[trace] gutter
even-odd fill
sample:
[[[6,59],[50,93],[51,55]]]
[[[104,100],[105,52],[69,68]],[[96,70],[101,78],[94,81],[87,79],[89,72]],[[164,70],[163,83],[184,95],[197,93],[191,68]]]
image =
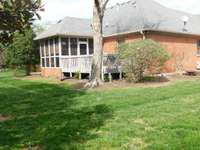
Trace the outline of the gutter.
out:
[[[116,33],[118,34],[113,34],[105,36],[102,37],[107,38],[115,36],[119,36],[128,34],[139,33],[145,36],[144,38],[143,36],[143,39],[146,38],[145,33],[147,31],[160,32],[167,33],[171,33],[185,35],[196,36],[200,36],[200,34],[191,33],[185,32],[179,32],[167,30],[162,30],[150,29],[151,28],[148,29],[138,30],[126,32]]]

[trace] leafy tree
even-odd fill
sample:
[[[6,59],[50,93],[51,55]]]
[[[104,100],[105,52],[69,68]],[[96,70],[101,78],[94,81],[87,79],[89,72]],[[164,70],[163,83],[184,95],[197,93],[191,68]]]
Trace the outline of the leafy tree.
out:
[[[36,17],[40,18],[37,12],[38,10],[42,9],[41,4],[41,0],[0,0],[0,16],[1,20],[0,27],[0,40],[2,43],[6,43],[11,41],[13,36],[16,31],[23,32],[23,31],[31,26],[33,21],[37,18],[34,16],[38,16]]]
[[[146,39],[148,40],[139,40],[135,42],[125,43],[119,45],[119,49],[118,53],[119,59],[123,68],[123,69],[126,74],[128,80],[131,81],[137,82],[142,80],[144,72],[148,70],[152,73],[160,73],[161,70],[164,64],[169,58],[169,54],[164,50],[160,44],[152,40]]]
[[[10,66],[15,68],[20,67],[25,67],[26,71],[26,75],[30,75],[30,71],[31,65],[38,64],[39,60],[39,51],[37,51],[36,45],[33,40],[34,36],[35,36],[33,31],[31,30],[33,29],[26,29],[23,34],[19,32],[16,32],[13,37],[13,43],[6,46],[5,56],[6,58],[6,64],[10,65]]]

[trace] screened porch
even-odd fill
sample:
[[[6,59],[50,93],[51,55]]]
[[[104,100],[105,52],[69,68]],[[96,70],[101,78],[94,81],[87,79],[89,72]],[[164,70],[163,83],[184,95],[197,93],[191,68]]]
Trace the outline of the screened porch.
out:
[[[91,70],[93,51],[94,53],[93,43],[93,39],[89,37],[53,37],[44,40],[40,42],[41,65],[41,67],[46,68],[59,68],[61,69],[63,73],[68,73],[71,75],[72,73],[76,73],[78,72],[82,74],[90,74]],[[102,72],[103,74],[110,73],[119,73],[121,72],[121,68],[119,66],[116,61],[116,57],[113,55],[104,55],[103,60],[103,68]]]

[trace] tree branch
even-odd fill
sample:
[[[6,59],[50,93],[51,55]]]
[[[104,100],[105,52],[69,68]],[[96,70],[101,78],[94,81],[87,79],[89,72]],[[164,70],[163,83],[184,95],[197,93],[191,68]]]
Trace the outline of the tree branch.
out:
[[[96,7],[99,14],[101,14],[101,9],[102,11],[101,7],[101,4],[99,0],[94,0],[95,6]]]
[[[103,4],[102,5],[102,10],[105,10],[107,5],[109,1],[110,0],[104,0]]]
[[[105,0],[102,2],[101,11],[101,15],[103,18],[104,14],[104,13],[106,9],[107,3],[108,5],[109,0]]]

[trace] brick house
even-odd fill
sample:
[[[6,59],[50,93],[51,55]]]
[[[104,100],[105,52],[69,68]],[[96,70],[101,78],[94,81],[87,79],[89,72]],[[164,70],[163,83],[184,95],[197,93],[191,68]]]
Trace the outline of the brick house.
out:
[[[115,65],[114,61],[110,61],[112,60],[111,54],[115,54],[117,46],[120,42],[128,42],[140,39],[152,39],[158,42],[170,53],[171,57],[163,69],[164,72],[170,73],[178,71],[195,70],[200,69],[200,15],[194,15],[171,9],[165,7],[152,0],[132,0],[125,3],[119,4],[106,9],[103,25],[104,41],[103,49],[104,53],[104,62],[103,73],[120,73],[121,71],[120,67]],[[93,37],[91,25],[91,20],[86,19],[66,17],[36,37],[40,44],[41,64],[42,76],[51,76],[61,78],[63,74],[72,76],[75,72],[79,72],[83,74],[90,74],[92,54],[93,54]]]

